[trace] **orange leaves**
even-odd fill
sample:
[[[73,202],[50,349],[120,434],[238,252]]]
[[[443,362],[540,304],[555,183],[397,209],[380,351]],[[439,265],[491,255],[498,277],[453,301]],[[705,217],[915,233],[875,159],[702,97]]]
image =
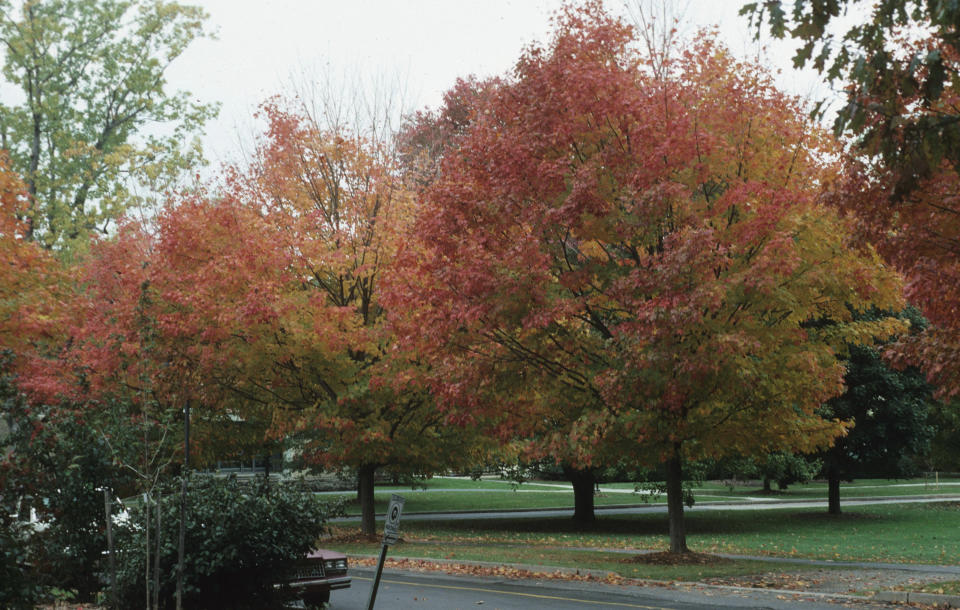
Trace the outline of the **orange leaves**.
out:
[[[66,321],[61,314],[67,298],[66,277],[61,267],[53,257],[35,243],[26,239],[27,223],[20,217],[26,208],[28,197],[21,179],[8,168],[5,153],[0,150],[0,350],[13,350],[16,356],[14,364],[25,371],[36,354],[55,348]]]
[[[692,46],[659,76],[647,72],[628,43],[630,31],[592,5],[562,13],[551,46],[526,53],[512,82],[503,82],[470,113],[474,120],[443,159],[438,177],[425,191],[404,283],[389,287],[388,301],[396,310],[403,338],[428,361],[443,404],[504,421],[537,452],[584,465],[624,458],[655,461],[674,443],[688,443],[689,457],[821,445],[843,431],[843,423],[822,421],[814,409],[841,390],[842,371],[827,333],[812,333],[804,325],[817,318],[832,317],[843,336],[870,339],[893,329],[851,325],[849,308],[898,304],[898,280],[867,251],[850,248],[843,223],[814,203],[819,185],[834,182],[837,170],[828,163],[836,148],[827,135],[810,127],[798,102],[778,92],[760,67],[737,63],[712,39]],[[638,446],[635,432],[620,434],[619,429],[644,430],[645,444]]]

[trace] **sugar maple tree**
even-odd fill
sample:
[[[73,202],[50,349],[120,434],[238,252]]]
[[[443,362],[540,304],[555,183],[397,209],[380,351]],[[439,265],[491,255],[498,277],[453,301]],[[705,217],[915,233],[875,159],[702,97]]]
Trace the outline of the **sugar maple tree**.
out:
[[[131,224],[94,249],[85,271],[83,298],[76,300],[69,346],[55,359],[42,359],[32,383],[50,396],[99,396],[122,391],[137,397],[145,393],[165,404],[193,404],[195,438],[193,455],[222,457],[227,450],[269,451],[281,441],[295,446],[308,464],[329,468],[355,468],[359,474],[364,529],[374,531],[373,481],[377,469],[388,465],[395,472],[423,473],[472,459],[463,430],[447,426],[425,390],[417,384],[416,364],[407,352],[392,350],[378,298],[379,282],[390,262],[412,205],[384,146],[343,130],[324,130],[277,99],[262,108],[269,127],[249,167],[229,170],[224,191],[216,197],[202,191],[177,197],[155,220],[150,231]]]
[[[306,461],[328,468],[354,467],[358,474],[363,530],[370,535],[374,530],[373,482],[377,469],[387,466],[396,472],[424,473],[470,459],[465,431],[447,426],[426,390],[417,385],[417,367],[411,355],[392,347],[392,337],[386,328],[379,294],[382,278],[390,271],[394,254],[410,220],[413,201],[398,174],[396,158],[388,143],[340,128],[328,130],[278,99],[262,107],[269,128],[249,173],[233,181],[240,196],[265,210],[265,218],[275,229],[275,239],[290,257],[290,267],[300,283],[293,295],[303,301],[297,312],[309,320],[310,333],[300,349],[286,352],[274,365],[282,384],[292,388],[315,387],[314,394],[296,396],[286,418],[277,418],[277,430],[299,440],[299,449]],[[333,356],[337,362],[317,366]]]
[[[836,356],[844,341],[865,342],[890,333],[894,324],[855,322],[851,313],[872,304],[896,305],[899,284],[869,249],[851,249],[836,214],[815,204],[816,189],[835,177],[825,160],[830,140],[805,123],[798,104],[775,90],[760,68],[735,63],[715,42],[698,43],[658,77],[632,48],[632,29],[606,15],[598,2],[562,10],[550,45],[530,48],[519,61],[514,76],[473,113],[475,121],[443,159],[437,179],[428,188],[409,243],[401,255],[407,270],[390,283],[388,304],[402,338],[431,363],[432,382],[443,406],[466,423],[494,417],[501,435],[531,440],[526,450],[584,469],[623,457],[666,467],[671,551],[686,551],[681,487],[683,460],[779,450],[812,450],[843,434],[848,422],[821,419],[815,409],[842,390],[843,368]]]
[[[435,110],[426,109],[418,111],[406,117],[396,138],[399,162],[403,170],[405,181],[415,188],[421,188],[433,181],[439,168],[439,162],[446,150],[456,147],[458,139],[469,127],[475,119],[474,114],[494,92],[501,82],[497,77],[484,80],[472,76],[465,79],[458,79],[452,88],[444,94],[442,107]]]
[[[373,481],[377,469],[386,466],[397,472],[424,473],[441,464],[470,458],[468,451],[454,452],[451,447],[461,447],[464,435],[444,425],[426,392],[416,387],[409,357],[388,349],[392,339],[383,327],[378,295],[380,278],[388,267],[411,203],[382,146],[345,130],[324,130],[277,98],[261,109],[269,127],[249,167],[231,169],[223,195],[213,198],[203,194],[183,198],[159,217],[150,264],[150,290],[155,294],[158,341],[175,361],[188,364],[200,387],[198,416],[226,413],[243,420],[245,428],[294,446],[306,463],[327,468],[355,468],[359,475],[364,530],[374,531]]]

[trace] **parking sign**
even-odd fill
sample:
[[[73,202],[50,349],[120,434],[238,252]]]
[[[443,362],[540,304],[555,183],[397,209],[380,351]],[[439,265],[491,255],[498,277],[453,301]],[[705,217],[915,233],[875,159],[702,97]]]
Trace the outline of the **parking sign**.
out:
[[[386,516],[383,544],[389,545],[397,542],[399,535],[399,521],[403,506],[405,502],[405,498],[396,494],[392,494]]]

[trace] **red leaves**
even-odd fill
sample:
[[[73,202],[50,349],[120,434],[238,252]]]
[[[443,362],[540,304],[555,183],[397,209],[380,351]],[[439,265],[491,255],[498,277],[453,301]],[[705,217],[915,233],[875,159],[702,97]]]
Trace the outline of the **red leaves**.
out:
[[[844,211],[851,213],[860,238],[875,245],[880,253],[906,276],[905,294],[910,303],[917,306],[933,326],[919,337],[905,339],[892,349],[901,355],[897,362],[904,363],[909,359],[921,363],[942,397],[960,395],[960,377],[955,376],[956,346],[960,341],[960,317],[957,312],[960,301],[960,248],[955,237],[960,233],[960,199],[957,195],[960,179],[955,167],[946,162],[896,202],[892,201],[899,175],[892,171],[869,167],[857,161],[849,161],[845,181],[831,194],[830,201]]]
[[[592,5],[563,12],[550,48],[530,50],[519,62],[515,81],[503,83],[470,114],[475,119],[445,154],[438,178],[426,189],[412,244],[402,257],[401,278],[389,282],[387,301],[404,341],[431,363],[434,384],[445,407],[505,422],[538,453],[582,465],[630,456],[659,458],[655,443],[691,442],[700,456],[822,444],[843,430],[837,423],[827,425],[812,411],[840,389],[834,339],[806,332],[800,325],[813,318],[832,317],[841,329],[850,316],[846,305],[896,304],[896,280],[869,256],[848,248],[842,224],[831,213],[813,205],[816,185],[830,182],[837,171],[823,162],[835,150],[826,135],[808,126],[797,103],[776,91],[760,67],[737,64],[710,39],[687,50],[659,79],[647,73],[629,45],[629,30]],[[618,435],[621,426],[644,430],[648,443],[638,447],[634,434]],[[762,420],[766,435],[749,434]]]

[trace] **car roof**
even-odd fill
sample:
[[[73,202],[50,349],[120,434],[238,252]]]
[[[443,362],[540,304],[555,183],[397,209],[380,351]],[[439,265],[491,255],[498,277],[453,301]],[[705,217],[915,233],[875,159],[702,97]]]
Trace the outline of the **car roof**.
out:
[[[307,555],[307,559],[345,559],[346,555],[339,552],[327,549],[315,549]]]

